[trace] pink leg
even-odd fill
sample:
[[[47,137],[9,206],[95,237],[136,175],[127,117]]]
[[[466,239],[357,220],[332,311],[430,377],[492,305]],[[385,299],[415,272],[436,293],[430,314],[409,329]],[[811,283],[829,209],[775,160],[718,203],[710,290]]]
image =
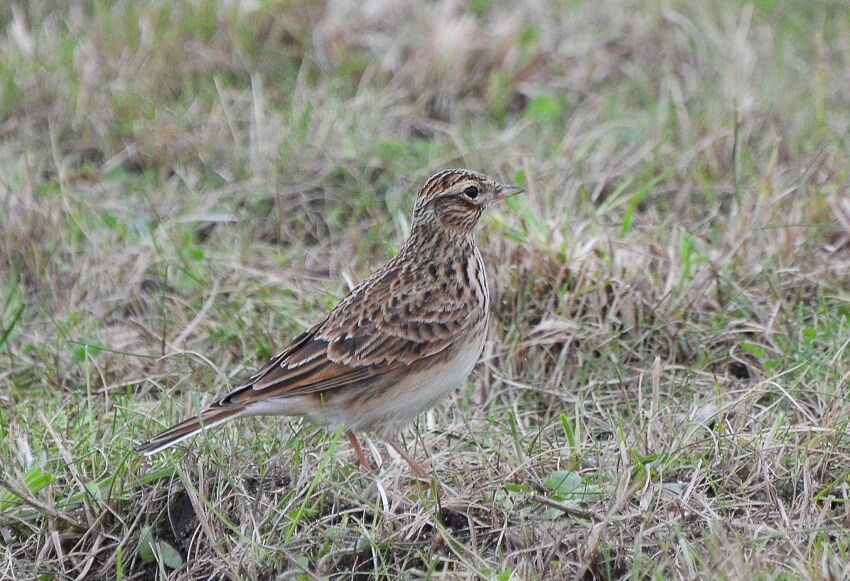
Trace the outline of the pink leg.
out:
[[[386,440],[388,444],[399,453],[402,457],[410,466],[415,473],[423,480],[430,480],[427,470],[418,462],[395,440]]]
[[[361,467],[368,473],[372,473],[373,471],[359,441],[353,432],[348,432],[348,438],[353,448],[358,461]]]

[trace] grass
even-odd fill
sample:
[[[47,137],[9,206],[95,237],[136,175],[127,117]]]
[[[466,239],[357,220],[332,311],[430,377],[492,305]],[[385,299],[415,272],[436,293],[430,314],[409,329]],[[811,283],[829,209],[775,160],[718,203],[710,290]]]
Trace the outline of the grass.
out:
[[[850,215],[848,171],[850,17],[841,2],[540,2],[523,8],[502,2],[449,3],[256,2],[251,8],[215,0],[185,3],[38,0],[0,8],[0,575],[9,579],[374,577],[555,578],[842,578],[847,576],[850,473]],[[358,471],[346,440],[301,422],[248,420],[201,435],[184,448],[143,460],[132,447],[231,388],[395,251],[408,231],[413,192],[434,170],[463,165],[526,184],[529,193],[491,214],[479,237],[495,290],[493,332],[477,371],[449,401],[423,416],[404,434],[409,451],[430,463],[444,494],[419,488],[378,439],[366,450],[383,461],[375,477]]]

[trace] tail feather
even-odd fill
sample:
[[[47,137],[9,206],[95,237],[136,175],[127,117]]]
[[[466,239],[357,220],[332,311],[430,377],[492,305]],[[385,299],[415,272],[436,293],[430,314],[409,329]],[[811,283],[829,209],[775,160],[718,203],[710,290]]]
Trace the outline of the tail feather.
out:
[[[148,441],[138,446],[136,451],[148,456],[159,452],[212,427],[243,415],[245,409],[245,405],[230,405],[221,407],[213,407],[203,412],[199,415],[185,420],[158,434]]]

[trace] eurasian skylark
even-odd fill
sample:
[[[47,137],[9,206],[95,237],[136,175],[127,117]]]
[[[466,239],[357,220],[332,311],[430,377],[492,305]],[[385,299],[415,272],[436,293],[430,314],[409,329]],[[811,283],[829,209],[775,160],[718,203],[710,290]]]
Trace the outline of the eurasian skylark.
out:
[[[495,202],[524,191],[518,186],[499,183],[477,172],[453,168],[433,175],[419,191],[413,212],[411,233],[396,256],[356,287],[321,322],[298,337],[239,388],[212,404],[207,410],[168,429],[137,448],[147,455],[163,450],[199,432],[238,417],[270,415],[301,416],[332,429],[344,426],[361,466],[369,470],[369,464],[354,432],[375,432],[383,435],[422,478],[427,472],[391,437],[394,431],[428,409],[465,381],[481,354],[487,331],[490,299],[484,264],[474,241],[475,226],[484,211]]]

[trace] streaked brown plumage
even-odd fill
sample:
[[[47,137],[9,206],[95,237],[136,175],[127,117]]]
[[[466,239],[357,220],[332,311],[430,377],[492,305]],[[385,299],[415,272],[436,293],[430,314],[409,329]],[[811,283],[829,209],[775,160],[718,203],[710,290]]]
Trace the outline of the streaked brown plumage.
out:
[[[302,334],[242,386],[211,405],[204,413],[175,425],[137,448],[150,455],[212,426],[237,417],[256,415],[302,416],[330,428],[345,426],[361,464],[369,466],[353,432],[363,431],[388,434],[432,406],[465,380],[482,351],[487,328],[489,296],[484,266],[474,240],[474,228],[485,209],[495,201],[523,191],[519,187],[500,183],[476,172],[454,168],[432,176],[417,194],[410,235],[396,256],[361,283],[318,324]],[[421,476],[424,471],[395,441],[390,441]]]

